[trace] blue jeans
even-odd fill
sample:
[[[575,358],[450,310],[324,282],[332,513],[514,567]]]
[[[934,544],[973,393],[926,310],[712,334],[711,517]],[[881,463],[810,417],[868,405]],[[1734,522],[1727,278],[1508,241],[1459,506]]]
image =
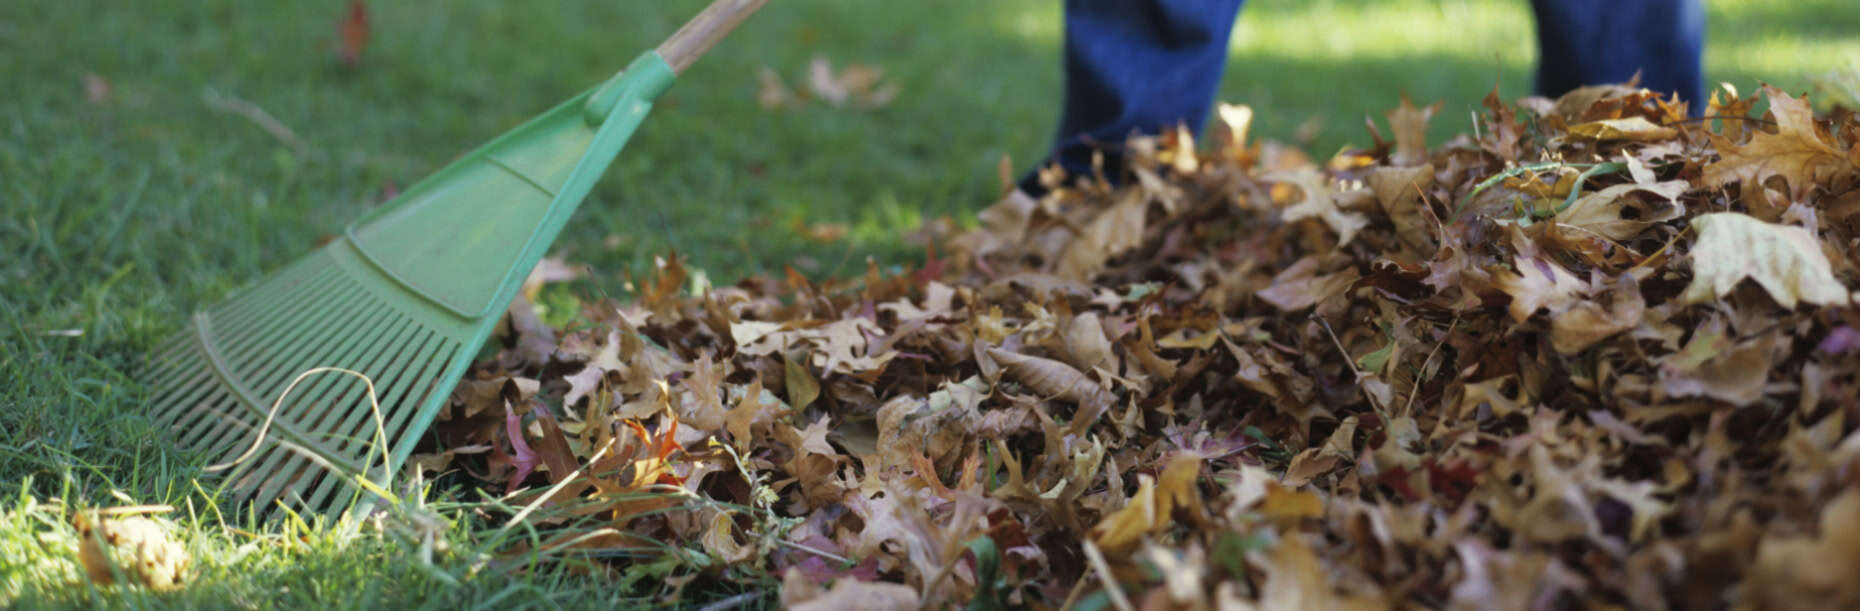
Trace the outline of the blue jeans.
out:
[[[1155,133],[1183,122],[1198,133],[1211,109],[1225,64],[1230,33],[1243,0],[1065,0],[1064,107],[1051,152],[1044,165],[1057,161],[1072,176],[1089,176],[1093,151],[1104,152],[1106,172],[1115,180],[1122,169],[1121,146],[1131,132]],[[1701,70],[1704,18],[1700,0],[1532,0],[1541,56],[1536,85],[1539,94],[1556,96],[1582,85],[1621,82],[1640,72],[1642,85],[1658,92],[1677,92],[1698,114],[1704,94]],[[1034,196],[1045,192],[1031,173],[1020,181],[1021,188]]]

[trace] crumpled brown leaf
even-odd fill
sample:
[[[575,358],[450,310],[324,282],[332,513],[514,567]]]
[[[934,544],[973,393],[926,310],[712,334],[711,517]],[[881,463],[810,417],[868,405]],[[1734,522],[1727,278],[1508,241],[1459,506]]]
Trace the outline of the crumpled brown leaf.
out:
[[[1825,184],[1847,184],[1856,170],[1855,160],[1832,144],[1832,135],[1814,122],[1812,110],[1805,99],[1797,99],[1774,87],[1764,86],[1763,91],[1777,125],[1777,133],[1755,132],[1747,143],[1740,144],[1722,136],[1712,136],[1712,142],[1718,149],[1722,159],[1705,167],[1703,181],[1707,186],[1720,187],[1739,182],[1747,189],[1759,188],[1770,177],[1782,177],[1787,183],[1793,200],[1802,200],[1810,190]]]
[[[182,586],[186,581],[191,558],[184,546],[170,538],[167,527],[151,518],[141,515],[118,517],[95,511],[83,511],[74,516],[73,525],[79,537],[79,559],[91,581],[99,585],[114,585],[118,573],[125,574],[141,585],[156,590],[168,590]]]

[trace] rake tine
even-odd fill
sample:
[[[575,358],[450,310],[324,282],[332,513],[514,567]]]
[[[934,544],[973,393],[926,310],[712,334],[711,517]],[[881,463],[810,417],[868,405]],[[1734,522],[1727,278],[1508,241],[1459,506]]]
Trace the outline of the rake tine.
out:
[[[181,337],[192,345],[204,364],[195,374],[194,378],[179,384],[170,384],[163,391],[174,390],[181,392],[180,396],[170,397],[167,404],[183,406],[196,402],[204,391],[222,391],[217,384],[197,382],[198,378],[212,379],[214,375],[210,361],[200,343],[197,327],[191,325]],[[229,357],[245,362],[252,357],[253,350],[263,348],[263,342],[243,342],[233,346]],[[177,412],[171,422],[165,414],[169,411],[158,407],[158,413],[164,414],[159,421],[168,426],[183,427],[185,423]],[[305,308],[313,307],[314,299],[303,299],[296,302],[293,308],[286,311],[285,316],[293,316]],[[239,321],[238,331],[244,331],[261,324],[264,320],[263,316]],[[325,288],[338,278],[337,274],[331,272],[317,288]],[[158,398],[157,405],[164,405]]]
[[[323,331],[353,315],[366,314],[368,310],[364,300],[345,298],[342,306],[320,312],[310,325],[300,326],[288,335],[285,341],[301,349],[290,354],[280,350],[254,361],[260,364],[243,377],[262,401],[261,406],[268,409],[291,379],[304,371],[326,362],[344,336]],[[239,442],[238,436],[229,436],[227,431],[222,430],[214,434],[193,441],[216,454],[225,446]],[[279,412],[280,419],[288,421],[291,413],[286,409]],[[354,294],[345,292],[337,295],[348,296]],[[305,337],[306,329],[310,335]]]
[[[409,392],[415,385],[436,375],[437,371],[429,367],[419,367],[429,361],[444,341],[433,337],[432,332],[425,332],[414,339],[413,358],[404,361],[396,360],[397,369],[387,391],[382,398],[384,417],[410,412],[418,405],[405,402]],[[341,447],[347,452],[355,444],[361,444],[362,456],[369,457],[368,452],[376,431],[372,431],[373,418],[365,418],[358,412],[351,420],[360,419],[363,430],[349,436],[353,441]],[[313,506],[320,506],[337,487],[335,480],[325,480],[311,496],[310,501]],[[381,452],[388,452],[390,448],[381,448]],[[381,434],[385,436],[387,432],[383,430]],[[372,465],[375,460],[368,460]]]
[[[293,397],[293,406],[301,406],[294,420],[301,427],[309,431],[329,430],[323,423],[350,403],[349,396],[365,391],[366,384],[349,376],[328,373],[300,395]],[[374,316],[372,323],[365,327],[366,331],[350,334],[346,352],[332,359],[331,363],[366,374],[373,368],[356,363],[372,354],[384,359],[382,347],[391,343],[394,338],[382,326],[392,326],[396,321],[394,316]],[[336,452],[347,455],[343,448],[346,443],[339,439],[331,439]],[[261,470],[270,470],[279,459],[275,458],[260,465]],[[276,490],[268,489],[259,493],[268,499]],[[286,470],[293,470],[302,466],[289,463]],[[274,485],[282,485],[284,481],[274,478]],[[351,389],[343,392],[344,383]]]

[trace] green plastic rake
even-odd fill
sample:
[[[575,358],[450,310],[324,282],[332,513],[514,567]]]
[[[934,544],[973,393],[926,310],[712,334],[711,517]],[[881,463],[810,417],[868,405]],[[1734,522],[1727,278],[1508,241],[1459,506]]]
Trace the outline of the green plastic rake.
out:
[[[658,47],[642,54],[621,73],[508,132],[415,185],[389,203],[349,226],[340,238],[194,317],[190,329],[166,341],[151,356],[143,377],[155,387],[151,408],[157,423],[171,430],[179,444],[236,466],[223,486],[239,502],[250,502],[267,514],[281,504],[320,513],[346,506],[360,494],[343,473],[364,475],[379,484],[401,467],[509,305],[527,275],[674,78],[767,0],[716,0]],[[284,397],[284,390],[307,371],[324,367],[345,368],[367,376],[323,375],[305,377]]]

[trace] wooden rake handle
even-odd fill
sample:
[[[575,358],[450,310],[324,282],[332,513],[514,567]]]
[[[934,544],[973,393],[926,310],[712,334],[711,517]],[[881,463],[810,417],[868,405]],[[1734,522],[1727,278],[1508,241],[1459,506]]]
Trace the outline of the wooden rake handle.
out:
[[[672,68],[675,73],[682,74],[687,68],[768,1],[766,0],[715,0],[657,47],[656,51]]]

